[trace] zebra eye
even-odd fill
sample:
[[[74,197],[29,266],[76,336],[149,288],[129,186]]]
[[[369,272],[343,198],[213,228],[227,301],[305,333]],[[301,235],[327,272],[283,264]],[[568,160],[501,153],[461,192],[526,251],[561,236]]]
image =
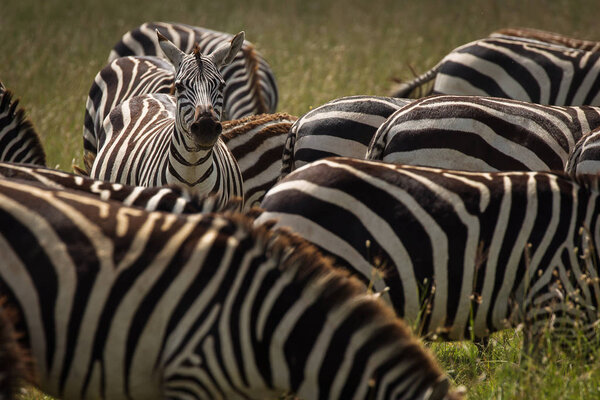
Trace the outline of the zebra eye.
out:
[[[225,81],[221,81],[219,84],[219,91],[223,91],[225,87]]]
[[[175,87],[176,91],[180,93],[184,91],[185,90],[185,86],[180,82],[176,82],[175,85]]]

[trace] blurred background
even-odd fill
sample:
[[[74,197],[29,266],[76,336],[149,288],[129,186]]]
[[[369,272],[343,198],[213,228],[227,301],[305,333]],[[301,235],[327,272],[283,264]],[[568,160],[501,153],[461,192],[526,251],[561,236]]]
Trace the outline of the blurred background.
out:
[[[276,74],[280,93],[279,109],[297,116],[333,98],[355,94],[387,95],[394,78],[409,80],[413,75],[411,67],[418,73],[424,72],[455,47],[487,35],[498,28],[522,26],[544,29],[584,39],[600,40],[599,24],[600,4],[597,0],[553,0],[541,1],[513,0],[483,1],[461,0],[446,1],[436,0],[257,0],[251,1],[215,0],[141,1],[119,0],[88,1],[58,0],[5,0],[0,3],[0,80],[19,97],[41,136],[48,154],[48,165],[70,170],[73,162],[81,166],[82,146],[81,136],[86,97],[95,75],[105,65],[110,50],[125,32],[147,21],[175,21],[232,33],[245,29],[247,37],[265,57]]]

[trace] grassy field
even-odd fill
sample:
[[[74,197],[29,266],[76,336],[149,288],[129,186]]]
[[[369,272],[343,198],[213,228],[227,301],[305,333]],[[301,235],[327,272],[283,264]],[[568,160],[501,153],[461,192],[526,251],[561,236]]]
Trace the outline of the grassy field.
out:
[[[82,149],[82,127],[86,96],[95,74],[103,67],[110,50],[124,32],[146,21],[176,21],[234,33],[242,29],[270,63],[278,79],[280,98],[278,110],[298,115],[333,98],[356,94],[386,95],[394,78],[411,79],[411,68],[422,73],[454,48],[503,27],[524,26],[549,30],[580,38],[600,40],[599,24],[600,2],[569,0],[529,1],[525,0],[485,1],[459,0],[378,1],[338,0],[262,0],[243,2],[228,0],[213,1],[195,0],[133,2],[128,0],[79,1],[67,0],[4,0],[0,5],[0,80],[18,96],[41,135],[47,152],[49,165],[68,170],[73,163],[81,165]],[[578,349],[567,354],[549,344],[540,358],[532,359],[521,354],[521,334],[508,332],[494,337],[487,348],[480,352],[470,343],[434,344],[432,348],[456,384],[466,386],[470,399],[600,399],[600,366],[597,351],[585,355]],[[29,399],[38,395],[24,396]]]

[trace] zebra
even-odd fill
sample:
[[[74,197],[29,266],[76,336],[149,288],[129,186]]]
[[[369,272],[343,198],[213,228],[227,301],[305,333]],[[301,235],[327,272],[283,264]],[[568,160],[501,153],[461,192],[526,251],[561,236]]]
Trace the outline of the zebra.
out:
[[[484,38],[468,43],[453,50],[430,70],[410,81],[399,85],[393,92],[393,97],[409,97],[412,92],[434,80],[433,86],[429,94],[477,95],[507,98],[548,105],[600,105],[600,52],[582,50],[522,37],[498,36]]]
[[[272,229],[284,228],[292,230],[317,246],[379,292],[392,304],[397,314],[415,326],[416,332],[425,337],[452,340],[485,338],[491,333],[525,323],[532,344],[538,342],[542,329],[553,323],[554,336],[572,339],[576,323],[590,340],[594,337],[600,294],[597,250],[600,243],[600,200],[597,176],[583,176],[577,181],[562,172],[467,172],[334,157],[316,161],[291,173],[268,192],[261,205],[264,210],[255,223],[259,226],[268,222]]]
[[[493,37],[505,37],[503,36],[518,37],[536,40],[543,42],[550,43],[563,46],[592,52],[600,50],[600,42],[580,39],[568,37],[557,33],[531,28],[504,28],[493,32],[488,36]]]
[[[253,114],[272,113],[276,111],[278,99],[278,89],[274,73],[268,63],[251,42],[245,40],[240,52],[237,53],[232,63],[221,67],[221,72],[226,82],[223,93],[223,108],[225,119],[236,119]],[[161,55],[159,45],[156,41],[154,32],[157,30],[185,52],[190,52],[197,44],[203,53],[212,51],[224,43],[229,42],[233,36],[229,34],[208,29],[179,23],[155,22],[148,22],[126,33],[113,48],[107,61],[112,61],[119,57],[134,55],[143,56]]]
[[[508,99],[474,96],[436,95],[417,100],[393,114],[380,126],[369,145],[365,158],[371,160],[474,171],[564,170],[570,153],[582,135],[600,126],[600,107],[584,106],[547,106]]]
[[[305,114],[295,122],[288,134],[284,148],[281,173],[282,177],[301,166],[319,159],[331,156],[342,156],[364,158],[369,143],[378,127],[393,113],[413,100],[376,96],[356,95],[335,99],[313,109]]]
[[[102,128],[103,121],[115,107],[124,101],[138,95],[157,93],[163,93],[174,94],[174,81],[175,71],[172,64],[162,58],[154,56],[130,56],[115,59],[103,68],[96,76],[88,94],[84,119],[83,137],[84,157],[84,164],[89,172],[98,149],[98,141],[104,141],[105,137],[97,138],[103,133]]]
[[[244,183],[244,196],[246,209],[259,205],[264,195],[279,179],[282,163],[282,156],[284,145],[292,124],[296,121],[297,117],[284,113],[277,113],[273,114],[263,114],[251,116],[236,120],[223,122],[223,132],[221,137],[237,161],[240,168]]]
[[[19,162],[40,165],[46,165],[46,156],[39,136],[30,120],[26,118],[24,109],[18,106],[19,101],[12,99],[13,95],[11,91],[7,90],[0,81],[0,160],[11,162]]]
[[[240,32],[233,40],[206,56],[201,54],[198,49],[188,56],[157,31],[161,46],[177,71],[175,82],[176,92],[174,97],[166,94],[150,94],[133,97],[113,109],[103,124],[103,134],[98,136],[98,154],[94,159],[90,174],[91,178],[139,186],[160,186],[168,184],[180,185],[199,195],[218,193],[220,197],[219,204],[224,204],[233,196],[243,196],[243,184],[240,170],[233,156],[220,137],[222,127],[220,122],[224,82],[217,68],[230,62],[243,43],[244,33]]]
[[[94,195],[103,200],[112,200],[120,202],[124,205],[143,208],[149,211],[163,211],[178,214],[201,213],[224,211],[242,211],[242,199],[238,198],[232,199],[226,204],[220,204],[216,196],[201,197],[190,194],[185,188],[174,186],[146,187],[133,186],[96,180],[83,176],[73,174],[59,170],[25,164],[0,162],[0,177],[36,182],[47,187],[73,190]]]
[[[252,218],[235,213],[176,215],[132,208],[77,192],[50,188],[41,189],[21,181],[0,178],[0,292],[20,317],[15,329],[22,333],[20,344],[31,352],[40,389],[64,400],[84,398],[126,399],[152,399],[275,398],[287,392],[308,399],[456,399],[455,391],[449,391],[449,381],[430,354],[380,297],[333,264],[310,244],[295,235],[252,226]]]

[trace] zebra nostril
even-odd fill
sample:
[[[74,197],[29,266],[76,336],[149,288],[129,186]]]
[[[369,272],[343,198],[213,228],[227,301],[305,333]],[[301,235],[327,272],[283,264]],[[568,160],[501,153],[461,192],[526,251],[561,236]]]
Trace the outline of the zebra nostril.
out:
[[[205,146],[214,144],[222,131],[222,127],[220,122],[214,118],[206,116],[202,116],[191,124],[190,130],[196,141],[201,145]]]

